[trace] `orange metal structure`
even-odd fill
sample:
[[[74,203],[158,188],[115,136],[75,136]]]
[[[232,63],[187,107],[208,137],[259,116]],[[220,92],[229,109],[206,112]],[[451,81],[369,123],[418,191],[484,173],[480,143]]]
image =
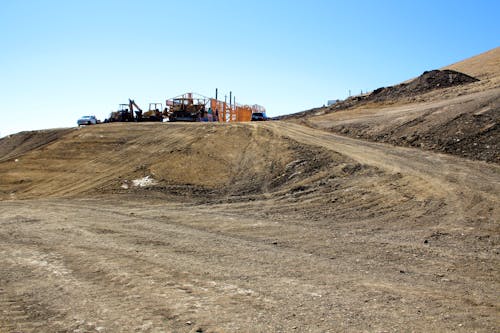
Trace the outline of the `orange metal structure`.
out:
[[[166,106],[170,108],[171,112],[179,112],[177,110],[181,105],[183,110],[196,109],[196,115],[192,111],[189,121],[227,122],[244,122],[251,121],[253,111],[254,112],[265,112],[264,107],[257,105],[251,105],[229,104],[226,102],[193,93],[187,93],[180,96],[169,99],[166,102]]]
[[[214,121],[223,122],[244,122],[251,121],[252,113],[258,110],[265,109],[261,106],[255,105],[254,106],[235,104],[237,105],[230,105],[223,101],[217,100],[212,98],[210,101],[210,108],[214,115]]]

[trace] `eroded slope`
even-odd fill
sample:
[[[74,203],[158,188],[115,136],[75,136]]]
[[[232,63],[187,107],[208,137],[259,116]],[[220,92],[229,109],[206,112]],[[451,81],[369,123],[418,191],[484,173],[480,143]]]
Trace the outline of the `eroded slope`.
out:
[[[115,194],[140,194],[159,197],[172,196],[185,196],[205,200],[258,195],[290,187],[337,166],[341,167],[353,162],[339,154],[316,147],[304,146],[288,138],[279,137],[274,133],[261,127],[252,125],[186,124],[134,124],[93,125],[67,134],[63,140],[56,141],[0,163],[1,181],[0,192],[3,199],[14,199],[44,197],[67,197]]]
[[[450,66],[440,71],[425,72],[419,77],[391,87],[379,88],[369,94],[354,96],[329,107],[319,108],[284,117],[286,119],[353,137],[447,153],[471,159],[499,163],[500,159],[500,80],[500,47],[485,53]],[[464,73],[455,72],[449,70],[459,70]],[[478,82],[472,76],[477,76]]]

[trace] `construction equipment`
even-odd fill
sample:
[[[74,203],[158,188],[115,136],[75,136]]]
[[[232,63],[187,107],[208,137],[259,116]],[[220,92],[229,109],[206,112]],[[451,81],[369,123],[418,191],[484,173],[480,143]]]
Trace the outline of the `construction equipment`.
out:
[[[192,93],[187,93],[170,99],[165,102],[169,108],[169,121],[173,122],[178,121],[186,121],[191,122],[202,121],[206,121],[207,113],[206,107],[210,100],[210,98],[200,95]]]
[[[138,121],[136,122],[156,121],[160,122],[167,118],[171,122],[183,121],[192,122],[244,122],[254,120],[258,114],[265,114],[265,108],[256,104],[252,105],[238,105],[230,92],[229,103],[225,100],[221,101],[217,99],[218,96],[216,88],[216,98],[211,98],[198,94],[192,93],[188,93],[166,100],[165,108],[162,111],[162,103],[149,103],[149,109],[145,112],[136,104],[134,100],[130,99],[128,104],[120,104],[118,111],[111,112],[110,117],[104,122],[125,122]],[[256,114],[253,118],[251,114]]]
[[[105,122],[123,122],[144,121],[148,121],[144,119],[143,112],[141,108],[136,104],[134,100],[130,99],[128,104],[119,104],[119,107],[117,111],[111,112],[110,117]],[[149,115],[145,118],[149,120]],[[134,115],[135,112],[135,117]]]
[[[162,107],[162,103],[149,103],[149,110],[139,115],[136,110],[137,120],[138,121],[149,122],[153,122],[157,121],[159,122],[163,121]]]
[[[134,121],[133,111],[130,108],[130,104],[119,104],[118,110],[116,111],[111,112],[109,118],[104,121],[106,122],[125,122]]]
[[[134,116],[133,117],[134,111],[135,113],[135,120],[138,121],[142,118],[142,112],[143,112],[141,108],[136,104],[134,100],[129,99],[129,104],[130,112],[132,115],[133,118]],[[134,110],[134,106],[137,110],[135,111]]]

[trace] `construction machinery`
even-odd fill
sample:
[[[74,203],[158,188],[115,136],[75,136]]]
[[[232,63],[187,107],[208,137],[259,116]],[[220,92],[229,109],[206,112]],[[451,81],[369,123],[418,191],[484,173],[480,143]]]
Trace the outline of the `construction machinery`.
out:
[[[129,105],[130,111],[132,114],[132,116],[135,112],[135,119],[133,120],[140,121],[138,120],[142,118],[142,112],[143,112],[141,108],[136,104],[134,100],[129,99]],[[134,112],[134,106],[136,110]]]
[[[134,121],[134,117],[133,112],[130,107],[130,104],[119,104],[118,110],[116,111],[111,112],[109,118],[104,121],[106,122],[125,122]]]
[[[210,98],[200,95],[192,93],[187,93],[170,99],[166,101],[167,106],[169,107],[168,116],[170,122],[181,121],[186,121],[191,122],[202,121],[206,119],[207,113],[207,106],[210,100]]]
[[[189,122],[243,122],[255,120],[262,115],[258,120],[264,120],[265,108],[256,104],[252,105],[245,105],[237,104],[235,99],[230,91],[229,100],[228,104],[226,95],[224,101],[217,100],[218,94],[216,89],[215,99],[198,94],[192,93],[188,93],[166,100],[165,107],[162,111],[163,103],[150,103],[148,111],[144,112],[135,102],[134,100],[130,99],[128,104],[120,104],[118,111],[111,112],[110,117],[104,122],[129,122],[134,121],[138,122],[155,121],[160,122],[167,118],[170,122],[186,121]]]
[[[166,105],[168,109],[164,112],[164,116],[168,117],[169,121],[188,121],[193,122],[197,121],[218,122],[240,122],[251,121],[252,113],[257,112],[265,113],[265,108],[258,105],[243,105],[237,104],[230,94],[229,98],[230,102],[217,100],[217,90],[216,93],[216,98],[211,98],[201,95],[193,93],[187,93],[167,100]]]
[[[126,122],[141,121],[143,118],[143,112],[141,108],[136,104],[134,100],[130,99],[128,104],[119,104],[118,110],[112,112],[106,122]],[[135,117],[134,115],[135,112]]]
[[[151,103],[150,102],[148,111],[139,113],[136,110],[136,115],[137,121],[149,122],[153,122],[157,121],[159,122],[163,121],[162,104],[163,103]]]

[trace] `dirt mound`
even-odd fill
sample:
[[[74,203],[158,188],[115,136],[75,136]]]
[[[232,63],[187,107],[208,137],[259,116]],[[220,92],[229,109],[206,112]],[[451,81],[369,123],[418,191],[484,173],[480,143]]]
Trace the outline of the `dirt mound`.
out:
[[[18,150],[17,158],[0,163],[0,171],[3,177],[0,187],[0,198],[28,198],[42,196],[67,197],[118,194],[128,194],[150,196],[190,197],[199,200],[237,200],[246,199],[266,193],[285,191],[296,184],[301,185],[322,172],[335,169],[338,175],[346,174],[340,169],[347,163],[351,163],[349,159],[317,148],[307,146],[279,136],[270,131],[256,126],[208,124],[128,124],[124,123],[83,128],[66,135],[63,140],[37,140],[46,144],[23,154]]]
[[[483,81],[491,81],[492,84],[497,86],[500,81],[500,47],[496,48],[456,63],[446,67],[443,69],[449,69],[461,72],[476,77]]]
[[[417,78],[394,86],[377,89],[370,94],[354,96],[328,107],[318,108],[283,117],[281,119],[301,122],[313,127],[318,127],[353,137],[447,153],[476,160],[481,160],[496,163],[500,163],[500,132],[499,127],[500,91],[495,81],[500,71],[500,48],[453,66],[470,70],[481,75],[481,81],[469,75],[449,69],[427,71]],[[480,62],[487,62],[487,70],[480,70]]]
[[[500,246],[498,192],[500,166],[345,137],[291,123],[271,121],[245,124],[113,124],[83,128],[40,148],[0,163],[0,198],[35,198],[31,200],[0,200],[0,332],[135,332],[370,332],[374,331],[493,332],[498,326],[498,257]]]
[[[0,139],[0,161],[16,157],[30,151],[48,144],[60,138],[66,134],[74,130],[72,129],[48,129],[50,130],[30,131],[22,132],[4,137]]]
[[[371,93],[366,99],[368,101],[375,101],[377,102],[389,100],[393,100],[426,93],[433,90],[471,83],[479,81],[478,79],[456,71],[450,70],[433,70],[424,72],[422,75],[408,83],[402,83],[395,86],[378,88]]]
[[[396,105],[381,105],[360,107],[315,117],[310,117],[307,121],[310,126],[326,129],[352,137],[436,151],[443,152],[475,160],[500,163],[500,126],[500,89],[461,96],[441,101]]]
[[[387,103],[391,104],[405,102],[416,102],[415,97],[424,95],[430,92],[446,88],[457,87],[480,81],[478,79],[457,71],[445,69],[446,70],[435,70],[427,71],[417,78],[407,82],[392,86],[377,88],[372,93],[354,96],[348,98],[328,107],[320,107],[288,115],[276,117],[279,120],[285,120],[306,118],[329,113],[347,110],[368,105],[373,106],[374,103],[382,104]],[[436,99],[434,95],[432,99]]]

